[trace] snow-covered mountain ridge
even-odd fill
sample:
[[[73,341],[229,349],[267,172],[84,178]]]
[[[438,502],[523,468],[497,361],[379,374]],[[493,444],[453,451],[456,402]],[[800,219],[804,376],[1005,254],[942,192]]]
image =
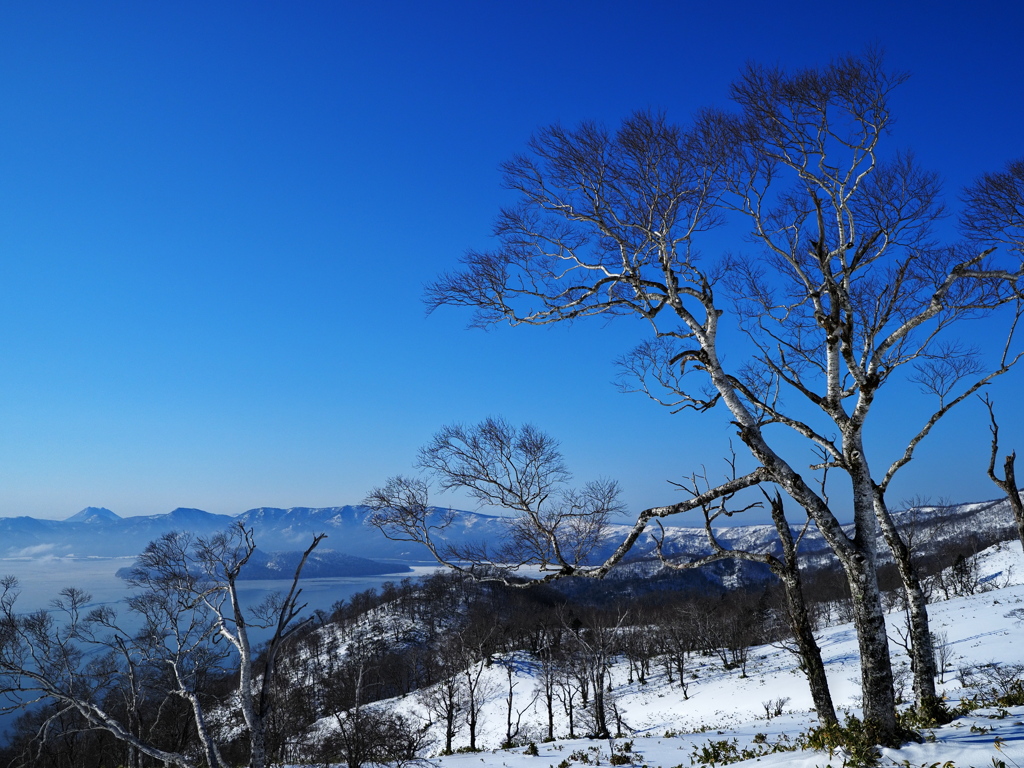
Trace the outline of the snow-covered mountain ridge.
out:
[[[183,507],[161,515],[120,517],[106,508],[89,507],[63,521],[23,517],[0,517],[0,557],[77,556],[119,557],[137,555],[148,542],[171,530],[187,530],[199,535],[209,535],[239,520],[254,530],[258,546],[267,551],[304,549],[315,534],[328,533],[324,548],[375,559],[421,562],[431,560],[428,552],[416,543],[391,541],[366,522],[370,510],[363,506],[350,505],[333,507],[255,508],[236,517]],[[895,515],[902,526],[914,526],[918,540],[930,546],[984,535],[988,543],[1013,536],[1013,519],[1006,502],[992,501],[949,506],[914,508]],[[460,544],[499,541],[506,531],[505,518],[469,511],[458,511],[444,536],[452,543]],[[771,525],[734,526],[714,529],[723,546],[757,552],[777,551],[777,534]],[[696,557],[709,551],[703,527],[674,525],[665,527],[665,555]],[[615,548],[630,528],[624,524],[611,524],[605,532],[602,544],[591,559],[603,558]],[[828,548],[812,525],[801,540],[800,551],[807,557],[824,556]],[[651,528],[639,539],[629,558],[634,561],[653,557],[657,544]],[[794,533],[799,533],[800,526],[794,525]]]
[[[979,550],[992,543],[1015,537],[1016,531],[1010,507],[1006,499],[953,505],[915,507],[894,513],[897,526],[906,533],[909,529],[918,551],[931,551],[952,542],[966,546],[976,540]],[[719,542],[728,549],[780,553],[777,533],[771,524],[714,528],[714,533]],[[674,526],[665,528],[664,553],[669,557],[704,554],[709,551],[704,528]],[[819,531],[812,524],[804,533],[797,548],[803,557],[816,564],[829,556],[829,549]],[[649,531],[641,538],[639,552],[653,553],[656,547]],[[626,527],[621,529],[608,532],[609,546],[622,535]],[[880,541],[879,552],[882,563],[889,559],[888,547]],[[793,537],[801,536],[802,526],[792,525]],[[852,535],[852,525],[846,529]]]

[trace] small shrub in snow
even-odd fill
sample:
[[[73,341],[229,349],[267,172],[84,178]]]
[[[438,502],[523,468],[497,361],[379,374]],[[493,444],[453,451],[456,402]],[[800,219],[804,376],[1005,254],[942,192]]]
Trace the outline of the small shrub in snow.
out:
[[[726,740],[710,740],[705,745],[694,746],[691,758],[691,765],[705,765],[714,766],[723,765],[755,759],[771,754],[796,751],[798,747],[794,744],[789,743],[784,736],[775,744],[768,743],[764,734],[758,734],[754,739],[754,745],[740,749],[738,739]]]
[[[762,706],[765,711],[766,719],[769,720],[774,717],[782,716],[785,707],[790,701],[790,697],[781,697],[776,699],[762,702]]]
[[[633,752],[633,747],[634,743],[631,739],[630,741],[625,741],[615,746],[612,750],[609,760],[610,765],[633,765],[639,761],[640,755]]]
[[[600,747],[593,746],[586,749],[577,750],[569,754],[569,760],[589,765],[591,764],[600,765]]]
[[[864,768],[878,764],[881,754],[875,745],[876,740],[868,727],[856,716],[848,714],[844,724],[830,724],[818,726],[800,735],[797,742],[801,748],[827,752],[832,759],[838,752],[843,754],[844,764],[850,768]]]

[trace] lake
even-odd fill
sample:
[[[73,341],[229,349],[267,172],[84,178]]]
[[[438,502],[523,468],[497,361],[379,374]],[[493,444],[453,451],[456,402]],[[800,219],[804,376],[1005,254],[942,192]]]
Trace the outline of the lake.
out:
[[[13,575],[18,578],[20,593],[17,603],[19,613],[47,608],[63,587],[74,586],[92,595],[89,607],[112,604],[127,624],[131,624],[131,615],[120,604],[129,593],[128,585],[114,574],[120,568],[134,564],[135,557],[113,558],[54,557],[33,559],[0,559],[0,575]],[[367,589],[381,587],[385,582],[425,576],[438,570],[438,564],[409,562],[414,571],[361,577],[314,578],[301,580],[302,595],[300,601],[308,604],[304,614],[317,610],[329,611],[335,603]],[[285,592],[290,586],[290,579],[275,580],[239,582],[239,596],[244,606],[256,605],[271,591]],[[253,640],[258,642],[267,639],[262,633],[253,633]]]

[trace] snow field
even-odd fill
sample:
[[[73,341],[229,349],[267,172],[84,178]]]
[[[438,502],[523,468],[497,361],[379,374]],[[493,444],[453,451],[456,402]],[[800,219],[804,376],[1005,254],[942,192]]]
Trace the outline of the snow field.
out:
[[[567,761],[569,765],[609,765],[610,756],[632,741],[631,763],[653,767],[690,766],[693,755],[711,742],[734,741],[738,749],[790,740],[816,724],[807,683],[791,653],[771,645],[752,649],[746,678],[737,670],[724,670],[718,659],[694,655],[689,667],[694,674],[685,697],[677,681],[669,685],[664,669],[653,663],[647,684],[627,683],[628,663],[619,660],[611,669],[612,693],[627,736],[609,741],[568,739],[568,720],[556,700],[555,742],[545,743],[547,717],[539,686],[536,663],[525,654],[497,658],[481,671],[486,694],[476,741],[485,751],[429,758],[440,768],[555,768]],[[990,663],[1024,664],[1024,583],[1024,559],[1018,545],[1009,541],[979,555],[981,577],[989,591],[930,605],[931,630],[946,640],[948,661],[939,690],[955,704],[963,692],[960,670]],[[925,742],[884,751],[883,766],[931,766],[935,763],[992,768],[999,760],[1009,767],[1024,768],[1024,707],[1004,711],[982,710],[924,734]],[[855,632],[850,624],[823,629],[818,635],[834,701],[841,713],[859,714],[859,666]],[[807,752],[781,752],[734,764],[802,768],[844,765],[844,755]],[[898,611],[888,616],[894,669],[907,700],[911,697],[908,656],[898,643],[903,617]],[[535,742],[539,755],[526,755],[524,745],[508,750],[495,749],[506,738],[508,664],[513,664],[513,723],[523,709],[517,743]],[[374,705],[392,707],[425,723],[430,715],[415,694]],[[431,726],[436,751],[443,747],[443,727],[436,723]],[[767,718],[765,707],[783,700],[783,716]],[[453,744],[456,750],[468,745],[468,730],[463,726]],[[327,729],[330,718],[320,724]]]

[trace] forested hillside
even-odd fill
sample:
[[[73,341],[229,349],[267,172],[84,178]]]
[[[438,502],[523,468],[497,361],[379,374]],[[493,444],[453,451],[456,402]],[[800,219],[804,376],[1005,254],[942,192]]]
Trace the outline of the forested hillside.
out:
[[[707,712],[708,683],[750,680],[758,696],[768,718],[809,707],[809,699],[793,649],[780,586],[769,574],[726,561],[696,572],[624,572],[602,582],[578,579],[523,588],[442,572],[418,581],[406,579],[355,595],[307,623],[280,648],[267,693],[272,701],[266,728],[266,751],[273,763],[296,764],[339,762],[352,766],[396,762],[461,750],[525,747],[547,740],[652,735],[651,724],[638,720],[635,696],[647,690],[669,699],[659,710],[667,730],[698,727],[694,712]],[[104,731],[87,728],[75,709],[55,702],[25,714],[8,736],[3,765],[117,765],[129,757],[146,766],[150,760]],[[160,668],[137,668],[146,679],[140,689],[114,670],[89,661],[80,668],[79,679],[105,697],[101,704],[150,742],[186,755],[199,746],[187,704],[164,687]],[[937,601],[980,594],[1016,581],[1013,571],[984,566],[968,537],[948,538],[921,560],[929,593]],[[246,761],[249,749],[231,681],[237,670],[229,656],[204,654],[190,657],[206,664],[194,685],[210,711],[209,725],[227,764]],[[805,588],[817,633],[832,637],[853,618],[852,604],[834,567],[805,563]],[[903,593],[894,577],[885,593],[896,651],[907,636],[899,621]],[[786,696],[762,685],[779,663],[790,670]],[[852,704],[846,683],[832,679],[838,703]],[[948,654],[942,676],[964,678]],[[90,633],[109,631],[100,620],[89,627]],[[687,703],[692,695],[702,702],[696,711]],[[1020,544],[1007,543],[1001,551],[1013,553]]]

